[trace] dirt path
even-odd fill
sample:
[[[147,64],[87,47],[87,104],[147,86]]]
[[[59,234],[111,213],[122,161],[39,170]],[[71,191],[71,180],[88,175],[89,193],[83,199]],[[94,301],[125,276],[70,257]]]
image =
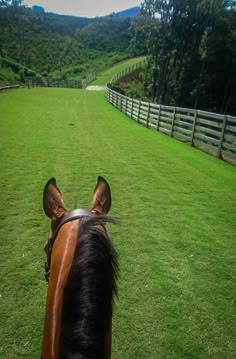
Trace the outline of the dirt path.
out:
[[[92,86],[88,86],[87,85],[86,90],[93,91],[104,91],[106,88],[106,86],[96,85]]]

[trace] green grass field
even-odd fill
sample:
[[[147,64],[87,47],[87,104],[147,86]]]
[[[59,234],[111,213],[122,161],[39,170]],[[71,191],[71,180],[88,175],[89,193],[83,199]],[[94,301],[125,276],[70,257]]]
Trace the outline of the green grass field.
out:
[[[113,359],[172,359],[197,358],[232,359],[236,357],[236,256],[236,168],[187,145],[164,135],[145,128],[132,121],[107,102],[103,93],[69,89],[38,89],[5,91],[0,94],[0,114],[1,191],[0,200],[1,219],[0,232],[1,250],[0,265],[1,269],[0,300],[0,359],[37,358],[40,352],[43,326],[45,299],[47,286],[43,276],[44,253],[43,248],[49,229],[49,221],[42,211],[42,191],[48,177],[55,176],[62,191],[68,209],[90,206],[97,175],[105,176],[111,186],[113,202],[111,214],[121,218],[123,225],[110,227],[120,261],[119,299],[116,303],[113,325]]]
[[[90,84],[92,85],[103,85],[103,86],[107,85],[113,76],[120,72],[124,69],[133,65],[144,60],[146,58],[144,57],[136,57],[138,58],[134,58],[127,60],[123,61],[104,71],[100,73],[97,74],[96,78],[97,79]]]

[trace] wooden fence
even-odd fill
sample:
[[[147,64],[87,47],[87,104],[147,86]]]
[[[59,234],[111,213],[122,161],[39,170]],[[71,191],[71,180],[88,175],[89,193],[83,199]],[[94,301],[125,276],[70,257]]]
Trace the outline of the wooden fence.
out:
[[[81,80],[81,85],[82,89],[85,89],[88,85],[90,83],[96,79],[96,73],[94,73],[96,72],[92,73],[88,75],[87,75],[85,79]]]
[[[143,60],[124,69],[120,72],[118,73],[111,79],[110,84],[115,85],[118,81],[126,76],[131,73],[135,71],[144,67],[147,61]]]
[[[93,73],[89,75],[84,79],[80,80],[66,80],[62,79],[46,78],[37,78],[35,77],[27,78],[27,85],[29,88],[32,87],[50,87],[71,88],[76,88],[85,89],[87,85],[91,82],[96,79],[96,75],[97,74]]]
[[[120,94],[108,87],[106,95],[109,102],[124,113],[139,123],[147,127],[164,133],[174,138],[181,140],[234,164],[236,164],[236,117],[197,110],[177,107],[166,106],[137,100]]]
[[[16,84],[14,85],[10,85],[0,86],[0,91],[1,91],[5,90],[10,89],[20,88],[21,85],[20,84]]]

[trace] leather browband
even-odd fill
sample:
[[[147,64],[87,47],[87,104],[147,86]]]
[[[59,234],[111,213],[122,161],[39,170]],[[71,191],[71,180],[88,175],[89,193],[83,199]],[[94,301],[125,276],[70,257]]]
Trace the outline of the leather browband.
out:
[[[51,240],[54,242],[57,235],[60,229],[65,223],[79,219],[83,217],[94,217],[97,215],[86,209],[82,209],[82,208],[80,209],[76,209],[72,211],[71,211],[63,217],[56,229],[53,233],[50,239]]]
[[[63,216],[63,217],[55,230],[52,234],[48,241],[47,256],[47,260],[45,263],[45,278],[48,282],[49,279],[50,271],[51,260],[51,256],[53,245],[55,241],[59,231],[63,225],[71,221],[72,221],[85,217],[95,217],[98,215],[86,209],[76,209]]]

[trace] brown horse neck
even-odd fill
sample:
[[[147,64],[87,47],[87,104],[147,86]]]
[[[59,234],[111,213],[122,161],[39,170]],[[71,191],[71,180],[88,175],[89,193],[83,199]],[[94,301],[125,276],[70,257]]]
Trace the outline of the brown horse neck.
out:
[[[48,287],[46,303],[46,309],[43,340],[42,359],[58,359],[61,328],[61,321],[63,298],[64,290],[71,267],[73,259],[77,241],[78,228],[79,228],[78,220],[65,224],[60,230],[54,244],[51,259],[51,272]]]

